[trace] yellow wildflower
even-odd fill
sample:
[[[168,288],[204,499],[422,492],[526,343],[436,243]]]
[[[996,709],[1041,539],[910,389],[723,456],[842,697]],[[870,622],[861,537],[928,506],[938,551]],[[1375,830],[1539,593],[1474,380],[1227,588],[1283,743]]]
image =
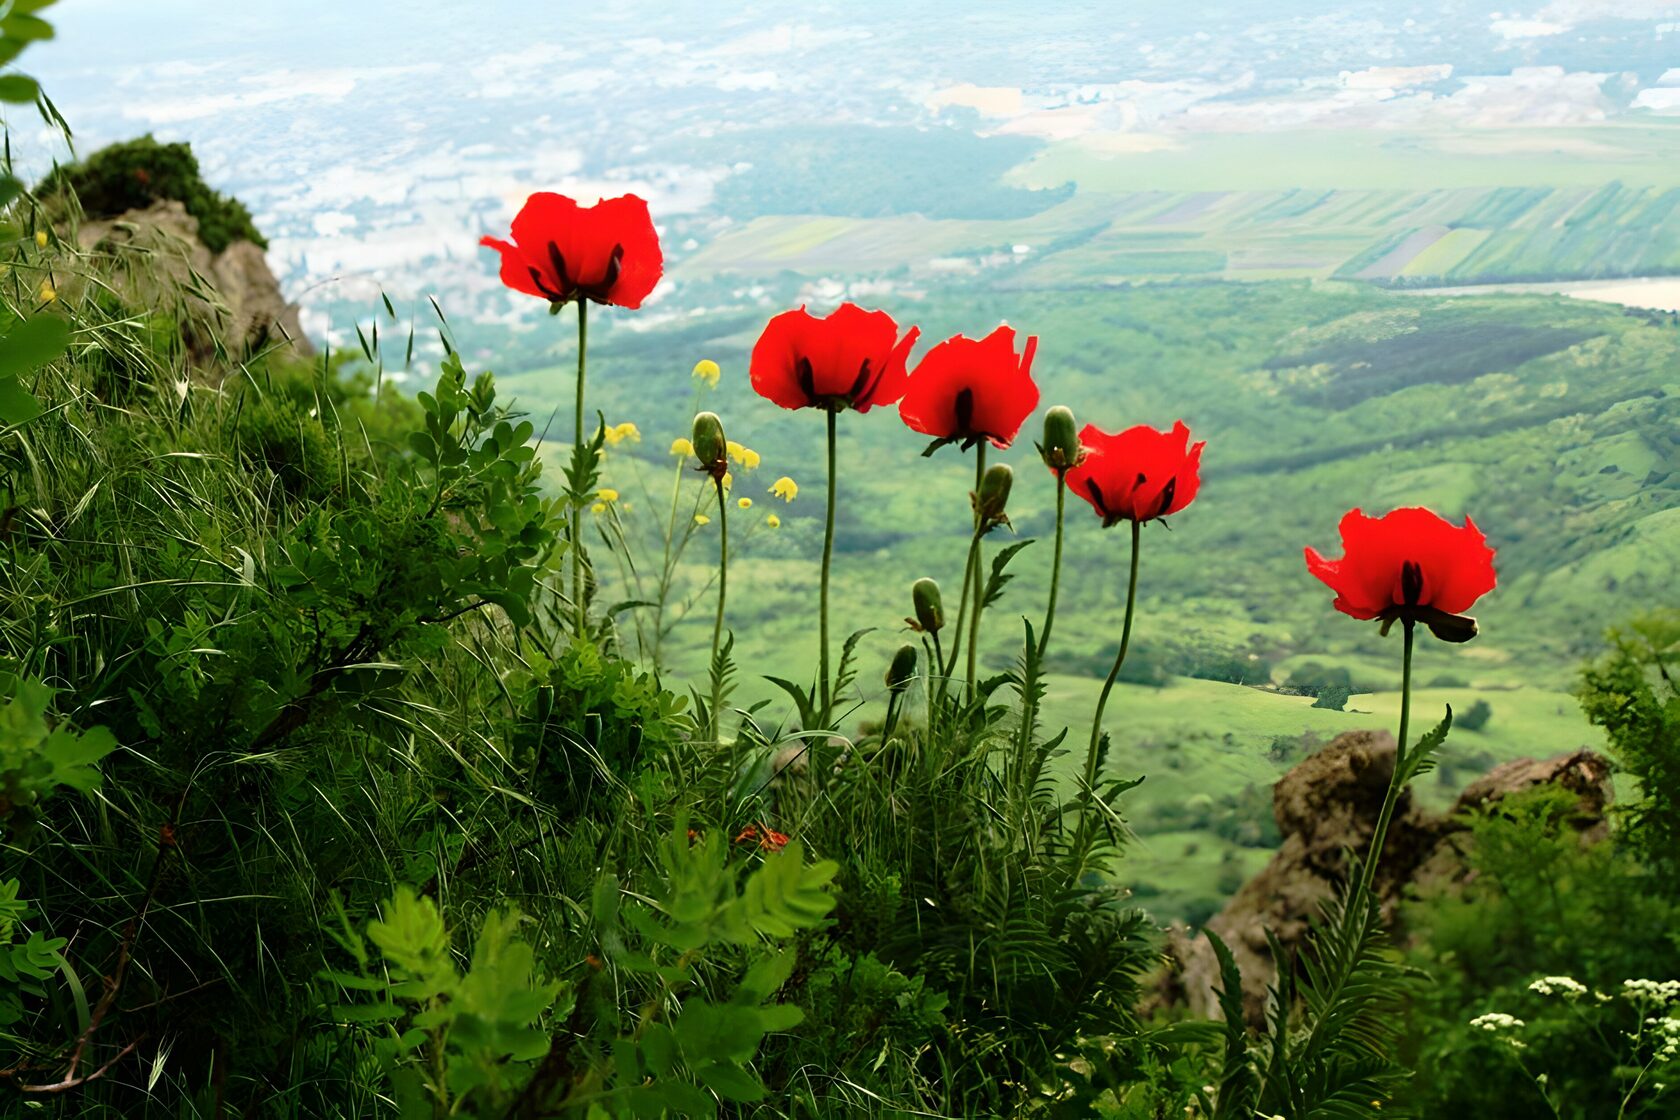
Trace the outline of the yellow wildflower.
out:
[[[722,480],[723,489],[727,491],[732,488],[733,478],[732,472],[725,471]]]
[[[702,526],[709,524],[710,520],[709,516],[702,514],[696,514],[694,518],[695,525]]]
[[[623,441],[640,442],[640,431],[633,422],[627,422],[605,428],[603,433],[605,441],[608,446],[616,446]]]
[[[743,497],[737,500],[738,507],[743,510],[750,509],[753,503],[752,499],[749,497]]]
[[[733,441],[727,441],[727,456],[748,470],[756,469],[761,461],[760,455],[754,450]]]
[[[602,502],[596,502],[591,505],[591,512],[595,514],[600,514],[605,512],[607,508],[606,504]]]
[[[692,377],[704,381],[711,387],[716,387],[720,379],[721,369],[717,363],[709,359],[703,359],[695,364],[692,371]]]
[[[781,524],[780,518],[776,514],[771,514],[766,518],[765,523],[769,528],[774,529],[779,528]]]
[[[55,301],[57,297],[56,290],[50,281],[43,280],[40,286],[39,293],[39,298],[43,303]]]
[[[607,503],[616,502],[620,497],[619,493],[616,489],[608,488],[600,488],[597,493],[597,497],[600,502]]]
[[[680,457],[694,456],[694,447],[689,439],[680,437],[672,441],[670,449],[670,455]]]
[[[48,234],[43,230],[36,232],[35,239],[37,246],[41,248],[46,248],[48,244]]]
[[[769,493],[790,503],[796,498],[798,491],[798,486],[790,477],[782,476],[769,489]]]

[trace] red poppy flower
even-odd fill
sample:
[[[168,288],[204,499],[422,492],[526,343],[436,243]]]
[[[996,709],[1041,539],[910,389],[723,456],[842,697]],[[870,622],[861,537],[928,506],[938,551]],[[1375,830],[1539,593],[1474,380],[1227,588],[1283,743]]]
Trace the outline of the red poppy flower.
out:
[[[1190,430],[1180,419],[1169,433],[1141,425],[1111,435],[1089,424],[1080,431],[1079,441],[1085,453],[1079,464],[1066,472],[1066,483],[1072,492],[1087,500],[1102,519],[1105,529],[1121,521],[1145,522],[1173,514],[1187,507],[1198,493],[1200,456],[1206,441],[1189,444]]]
[[[515,291],[546,299],[556,306],[578,299],[637,309],[661,279],[663,263],[658,237],[644,199],[632,194],[603,200],[590,207],[580,207],[573,199],[551,192],[533,193],[511,223],[511,242],[485,236],[479,244],[499,250],[502,257],[500,279]]]
[[[778,314],[769,321],[752,351],[750,381],[758,394],[786,409],[813,407],[837,410],[849,407],[863,413],[876,405],[892,404],[902,396],[907,378],[906,359],[920,332],[913,326],[900,340],[898,324],[885,311],[867,311],[848,301],[822,319],[809,314],[803,307]]]
[[[1485,537],[1468,516],[1461,528],[1426,508],[1401,508],[1375,519],[1354,508],[1342,518],[1339,528],[1345,556],[1331,561],[1309,546],[1304,551],[1308,570],[1337,593],[1334,608],[1359,620],[1382,619],[1384,634],[1395,619],[1425,622],[1436,636],[1448,641],[1465,642],[1476,634],[1475,620],[1462,616],[1477,600],[1496,586],[1493,549],[1487,546]]]
[[[759,826],[749,825],[735,837],[735,843],[755,843],[765,851],[779,851],[789,843],[790,836],[765,827],[761,830]]]
[[[1036,336],[1028,336],[1021,356],[1015,356],[1015,331],[1002,324],[982,340],[973,340],[959,334],[938,344],[925,355],[911,375],[899,406],[901,418],[911,429],[936,438],[935,447],[960,440],[965,449],[986,438],[997,448],[1008,448],[1039,401],[1039,390],[1029,375],[1038,340]]]

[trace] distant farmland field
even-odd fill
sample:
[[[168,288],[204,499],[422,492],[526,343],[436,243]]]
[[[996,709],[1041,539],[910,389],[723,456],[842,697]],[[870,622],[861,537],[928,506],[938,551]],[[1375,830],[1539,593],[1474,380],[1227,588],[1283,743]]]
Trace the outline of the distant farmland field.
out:
[[[1554,280],[1589,280],[1680,274],[1680,158],[1680,127],[1619,128],[1586,159],[1572,130],[1528,130],[1516,138],[1491,132],[1483,150],[1467,150],[1460,136],[1316,135],[1297,140],[1297,160],[1253,162],[1244,156],[1252,137],[1203,136],[1162,151],[1102,155],[1073,141],[1050,145],[1002,176],[1000,183],[1017,188],[1074,187],[1057,202],[1029,215],[992,218],[941,218],[900,210],[889,218],[841,218],[821,213],[766,216],[726,233],[700,250],[691,266],[703,271],[869,272],[961,267],[996,272],[997,283],[1010,288],[1099,286],[1185,277],[1243,280],[1334,277],[1402,287]]]

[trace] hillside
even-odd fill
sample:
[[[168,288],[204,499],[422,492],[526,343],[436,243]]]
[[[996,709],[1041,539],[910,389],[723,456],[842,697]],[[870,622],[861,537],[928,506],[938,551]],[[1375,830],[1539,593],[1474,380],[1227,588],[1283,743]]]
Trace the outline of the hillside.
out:
[[[1045,396],[1104,426],[1185,419],[1208,445],[1199,501],[1147,544],[1142,587],[1145,621],[1129,669],[1120,710],[1128,713],[1116,769],[1152,775],[1127,801],[1143,842],[1124,868],[1125,879],[1161,918],[1205,916],[1270,845],[1266,789],[1299,754],[1344,729],[1385,726],[1397,706],[1394,651],[1370,629],[1331,614],[1301,562],[1302,545],[1331,546],[1341,509],[1423,503],[1455,516],[1471,513],[1500,550],[1502,587],[1479,612],[1484,634],[1463,656],[1435,645],[1419,656],[1424,705],[1489,703],[1487,729],[1461,735],[1426,796],[1444,800],[1496,762],[1600,742],[1570,698],[1579,661],[1633,604],[1666,596],[1680,565],[1679,327],[1671,317],[1550,296],[1447,297],[1384,292],[1357,284],[1268,282],[1047,293],[973,291],[898,305],[934,337],[1007,319],[1042,338],[1035,370]],[[597,403],[611,423],[635,421],[644,439],[611,451],[606,479],[629,500],[621,515],[630,532],[652,533],[669,502],[668,442],[685,428],[688,361],[711,356],[726,372],[706,401],[764,461],[736,485],[758,505],[735,523],[777,513],[781,528],[754,527],[735,553],[741,586],[728,612],[742,664],[815,660],[806,607],[821,542],[821,446],[807,425],[754,397],[744,380],[754,325],[723,320],[718,332],[615,334]],[[836,587],[848,628],[876,628],[860,642],[864,694],[879,692],[879,668],[902,639],[910,582],[927,574],[955,587],[965,540],[971,459],[946,449],[928,463],[915,458],[923,443],[888,410],[844,417]],[[1082,503],[1071,503],[1058,661],[1046,715],[1055,724],[1080,724],[1114,650],[1123,600],[1123,541],[1101,532]],[[1053,510],[1051,484],[1026,439],[1004,456],[1019,472],[1010,510],[1020,539],[1048,537]],[[1356,691],[1346,713],[1312,709],[1310,698],[1263,691],[1306,666],[1346,669]],[[699,679],[710,622],[703,594],[694,617],[677,627],[665,652],[677,678]],[[503,379],[538,417],[553,411],[568,368],[562,340],[557,365]],[[1046,590],[1042,564],[1022,562],[996,618],[1040,612]],[[997,625],[983,662],[995,672],[1011,667],[1020,631]],[[690,591],[703,589],[715,540],[701,528],[687,557]],[[784,473],[806,488],[790,507],[763,492]],[[783,700],[765,681],[747,678],[737,700]],[[612,598],[641,597],[620,581]]]

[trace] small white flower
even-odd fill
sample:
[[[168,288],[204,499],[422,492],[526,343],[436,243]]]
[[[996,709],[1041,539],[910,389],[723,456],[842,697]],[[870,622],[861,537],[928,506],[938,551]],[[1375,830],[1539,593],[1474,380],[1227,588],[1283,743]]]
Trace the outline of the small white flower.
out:
[[[1546,976],[1533,981],[1529,986],[1529,990],[1545,996],[1562,995],[1570,999],[1576,999],[1586,994],[1589,989],[1569,976]]]
[[[1623,996],[1635,1002],[1666,1004],[1680,1001],[1680,980],[1657,981],[1648,979],[1631,979],[1623,981]]]
[[[1526,1025],[1524,1021],[1504,1013],[1492,1012],[1477,1017],[1471,1020],[1470,1025],[1493,1033],[1519,1029]]]

